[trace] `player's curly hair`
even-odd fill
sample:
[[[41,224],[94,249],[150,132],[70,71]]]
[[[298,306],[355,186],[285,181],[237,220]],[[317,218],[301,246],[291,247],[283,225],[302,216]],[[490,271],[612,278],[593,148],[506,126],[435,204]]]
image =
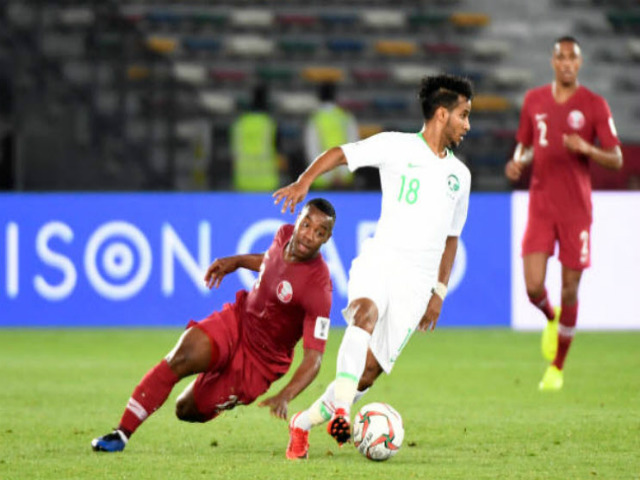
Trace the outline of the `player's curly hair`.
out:
[[[308,201],[305,206],[310,205],[315,207],[330,217],[335,221],[336,217],[336,212],[332,204],[327,200],[323,198],[315,198]]]
[[[453,75],[444,74],[433,76],[429,76],[422,79],[421,86],[418,96],[420,100],[424,119],[428,120],[432,118],[437,108],[443,106],[449,111],[453,110],[458,103],[459,96],[464,96],[467,100],[471,100],[473,96],[473,86],[469,79]]]

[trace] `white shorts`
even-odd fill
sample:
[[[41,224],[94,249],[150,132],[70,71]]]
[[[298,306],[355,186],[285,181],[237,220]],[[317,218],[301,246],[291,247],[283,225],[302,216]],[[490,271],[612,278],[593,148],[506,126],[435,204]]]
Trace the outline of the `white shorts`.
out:
[[[367,241],[363,246],[361,254],[353,260],[349,273],[348,292],[348,304],[358,298],[369,298],[376,304],[379,316],[373,331],[370,346],[373,354],[385,372],[389,373],[402,350],[419,324],[426,310],[431,294],[431,289],[436,283],[436,273],[430,276],[423,271],[416,269],[410,258],[404,258],[390,253]],[[345,308],[342,313],[348,324],[352,321]]]

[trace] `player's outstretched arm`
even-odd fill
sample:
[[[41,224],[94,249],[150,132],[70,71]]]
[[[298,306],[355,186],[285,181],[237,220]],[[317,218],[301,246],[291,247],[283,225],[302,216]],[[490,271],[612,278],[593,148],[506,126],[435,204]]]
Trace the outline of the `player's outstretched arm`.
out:
[[[288,384],[279,392],[275,395],[264,400],[259,403],[259,407],[269,407],[271,414],[279,418],[286,420],[288,415],[288,403],[300,394],[315,378],[319,372],[322,360],[322,353],[316,350],[310,349],[304,349],[304,356],[302,362],[296,370]]]
[[[218,288],[223,278],[228,274],[233,272],[239,268],[246,268],[254,271],[258,271],[263,260],[264,254],[245,254],[233,256],[224,257],[214,260],[208,268],[205,274],[204,279],[205,283],[210,290],[212,287]]]
[[[300,175],[296,181],[284,187],[279,189],[272,195],[275,199],[274,203],[277,204],[283,201],[282,208],[283,214],[288,208],[293,214],[297,204],[302,202],[306,196],[313,181],[320,175],[337,167],[337,166],[347,164],[346,159],[340,147],[333,147],[317,157],[305,171]]]

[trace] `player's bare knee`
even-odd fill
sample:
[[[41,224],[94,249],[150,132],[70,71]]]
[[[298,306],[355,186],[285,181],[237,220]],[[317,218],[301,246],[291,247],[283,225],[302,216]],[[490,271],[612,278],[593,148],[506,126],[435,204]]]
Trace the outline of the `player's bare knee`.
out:
[[[204,417],[198,412],[193,403],[185,399],[179,399],[176,403],[175,413],[177,418],[182,421],[190,422],[195,423],[201,423],[205,421]]]

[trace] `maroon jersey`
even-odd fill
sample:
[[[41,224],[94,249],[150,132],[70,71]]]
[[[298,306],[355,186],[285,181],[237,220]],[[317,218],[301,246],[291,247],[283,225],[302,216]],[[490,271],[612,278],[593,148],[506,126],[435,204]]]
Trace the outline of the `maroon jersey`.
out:
[[[304,347],[324,352],[329,330],[329,322],[332,294],[332,286],[328,267],[321,255],[305,262],[287,262],[283,259],[285,247],[291,238],[294,229],[294,225],[283,225],[278,231],[271,246],[265,254],[256,283],[240,305],[239,311],[243,321],[243,341],[249,346],[249,350],[256,358],[260,366],[279,376],[286,373],[292,361],[294,348],[298,341],[302,336]]]
[[[541,215],[555,220],[578,221],[591,221],[592,206],[591,201],[591,184],[588,157],[570,152],[563,144],[563,134],[577,133],[586,141],[593,144],[597,137],[602,148],[611,148],[619,144],[613,121],[608,104],[602,97],[580,85],[576,91],[564,104],[557,103],[553,96],[552,85],[545,85],[528,91],[524,99],[517,136],[517,141],[527,147],[533,146],[533,162],[530,189],[529,212],[535,215]]]

